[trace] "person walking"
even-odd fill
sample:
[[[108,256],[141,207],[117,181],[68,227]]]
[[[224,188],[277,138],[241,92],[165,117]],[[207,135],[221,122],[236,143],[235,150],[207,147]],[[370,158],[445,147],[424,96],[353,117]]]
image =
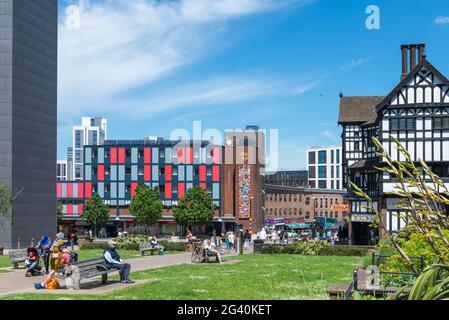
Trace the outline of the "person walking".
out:
[[[247,250],[248,250],[251,242],[251,235],[248,229],[247,229],[244,234],[243,239],[244,237],[244,249]]]

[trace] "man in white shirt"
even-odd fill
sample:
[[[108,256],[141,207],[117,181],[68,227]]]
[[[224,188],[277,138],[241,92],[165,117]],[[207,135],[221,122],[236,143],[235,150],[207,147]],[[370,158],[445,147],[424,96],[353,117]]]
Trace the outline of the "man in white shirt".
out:
[[[220,253],[216,250],[216,246],[215,245],[210,239],[206,239],[203,243],[204,249],[206,250],[206,254],[209,256],[213,256],[217,257],[218,262],[221,264],[222,262]]]

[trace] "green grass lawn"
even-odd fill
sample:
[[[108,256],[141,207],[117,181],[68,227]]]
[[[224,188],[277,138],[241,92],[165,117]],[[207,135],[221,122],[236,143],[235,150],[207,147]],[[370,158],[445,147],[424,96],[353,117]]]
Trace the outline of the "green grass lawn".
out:
[[[8,296],[2,299],[72,299],[95,300],[173,300],[184,299],[189,300],[206,299],[243,300],[241,299],[258,300],[294,299],[299,300],[328,299],[326,292],[326,287],[333,283],[349,284],[355,267],[362,264],[365,258],[361,257],[311,257],[292,255],[246,255],[248,256],[229,258],[242,261],[235,264],[183,265],[132,273],[132,279],[149,281],[146,283],[105,295],[81,295],[25,294]]]

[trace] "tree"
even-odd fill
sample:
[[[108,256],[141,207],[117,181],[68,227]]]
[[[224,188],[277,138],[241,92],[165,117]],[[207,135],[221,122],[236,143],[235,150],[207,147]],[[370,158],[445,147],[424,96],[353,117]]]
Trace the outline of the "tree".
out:
[[[157,222],[162,217],[163,205],[162,201],[160,199],[159,189],[157,187],[151,188],[145,185],[136,187],[136,194],[133,198],[130,205],[129,209],[131,213],[135,216],[138,224],[147,227],[146,230],[148,234],[149,227]]]
[[[12,213],[10,209],[11,205],[16,198],[23,192],[23,187],[21,190],[13,192],[4,184],[0,182],[0,215],[7,218],[10,218]]]
[[[94,228],[95,235],[97,235],[97,226],[104,224],[109,220],[109,206],[103,203],[101,197],[96,193],[93,198],[87,200],[83,208],[83,212],[81,216],[88,224],[93,226]]]
[[[62,224],[63,214],[63,207],[62,203],[58,201],[56,205],[57,221],[58,226]]]
[[[187,191],[185,197],[180,200],[177,207],[173,209],[176,222],[181,225],[187,227],[196,226],[200,226],[212,223],[216,208],[211,197],[206,193],[206,191],[197,186],[195,186]]]

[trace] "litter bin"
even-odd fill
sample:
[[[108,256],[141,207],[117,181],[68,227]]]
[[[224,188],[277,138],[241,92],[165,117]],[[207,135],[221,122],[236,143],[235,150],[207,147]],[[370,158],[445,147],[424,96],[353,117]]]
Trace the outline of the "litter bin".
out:
[[[264,243],[264,241],[262,240],[254,240],[254,249],[253,253],[256,254],[261,254],[262,252],[262,247]]]

